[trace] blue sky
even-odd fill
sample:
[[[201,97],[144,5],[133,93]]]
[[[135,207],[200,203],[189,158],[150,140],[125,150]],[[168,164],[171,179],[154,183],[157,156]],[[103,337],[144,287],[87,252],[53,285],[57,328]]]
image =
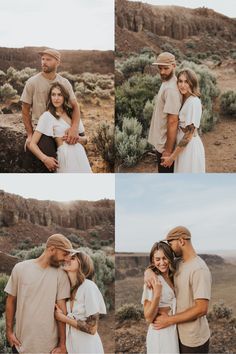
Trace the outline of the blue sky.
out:
[[[163,239],[169,230],[178,225],[183,225],[189,228],[192,233],[194,245],[198,251],[213,250],[229,250],[236,249],[236,176],[233,174],[205,174],[187,175],[181,174],[169,175],[147,174],[120,174],[116,176],[116,252],[148,252],[154,242]]]
[[[42,200],[68,201],[77,200],[97,200],[106,198],[109,199],[115,199],[115,178],[114,174],[0,174],[0,189],[10,193],[16,194],[28,198],[34,198]]]
[[[113,50],[114,46],[114,0],[0,0],[0,19],[1,47],[47,46],[59,49],[86,49]]]
[[[131,1],[137,1],[150,4],[157,5],[172,5],[181,6],[189,8],[207,7],[225,15],[229,17],[236,17],[236,10],[235,1],[233,0],[223,0],[225,1],[219,0],[168,0],[128,0]]]

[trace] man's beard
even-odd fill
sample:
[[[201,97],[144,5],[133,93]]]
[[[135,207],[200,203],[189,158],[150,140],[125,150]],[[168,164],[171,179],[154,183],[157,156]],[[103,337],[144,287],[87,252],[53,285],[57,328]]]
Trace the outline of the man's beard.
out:
[[[56,259],[55,256],[51,256],[50,259],[50,266],[57,268],[59,268],[61,264],[61,262]]]
[[[43,72],[48,73],[54,72],[55,70],[55,68],[48,67],[46,66],[42,66],[42,68]]]
[[[168,75],[162,75],[160,74],[162,81],[168,81],[173,77],[174,73],[174,71],[173,71]]]

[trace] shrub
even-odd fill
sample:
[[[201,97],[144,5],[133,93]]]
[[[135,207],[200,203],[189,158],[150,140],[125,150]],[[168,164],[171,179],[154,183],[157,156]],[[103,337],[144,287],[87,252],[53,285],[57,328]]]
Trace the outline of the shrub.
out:
[[[144,54],[142,54],[136,57],[132,57],[128,59],[122,64],[120,69],[123,74],[124,74],[125,78],[127,78],[131,76],[132,74],[137,73],[144,73],[144,70],[147,65],[151,65],[153,63],[154,59],[154,57],[149,57],[151,56]]]
[[[224,115],[225,114],[236,117],[236,92],[232,91],[226,91],[220,98],[220,105],[221,111]]]
[[[215,304],[214,303],[213,308],[209,315],[214,320],[223,319],[227,319],[227,320],[231,319],[233,312],[232,308],[228,307],[224,304],[223,300],[222,300]]]
[[[121,321],[132,319],[133,320],[141,320],[139,319],[143,318],[143,311],[141,307],[135,304],[131,303],[132,304],[126,304],[121,306],[116,312],[116,318]]]
[[[113,169],[115,160],[114,151],[114,127],[105,122],[101,123],[97,129],[97,130],[93,137],[93,142],[104,160],[108,163],[111,169]]]
[[[0,353],[5,353],[3,354],[12,353],[12,349],[9,347],[7,347],[6,338],[6,334],[5,319],[6,318],[2,317],[0,319]]]
[[[46,246],[42,245],[40,246],[36,246],[33,248],[29,250],[23,250],[19,251],[15,250],[14,253],[15,256],[22,260],[34,259],[35,258],[39,257],[42,253],[44,251],[45,247]]]
[[[122,130],[121,132],[117,126],[116,131],[116,142],[115,146],[116,150],[116,159],[119,164],[123,164],[125,166],[134,166],[143,155],[146,149],[147,145],[147,141],[141,137],[142,133],[142,127],[140,123],[134,118],[123,118]]]
[[[235,51],[231,53],[231,57],[232,59],[236,59],[236,51]]]
[[[152,101],[148,100],[145,105],[143,111],[143,116],[145,120],[147,128],[148,127],[150,126],[150,123],[152,116],[154,108],[154,100]]]
[[[94,92],[97,97],[103,99],[110,99],[111,95],[110,94],[110,90],[107,90],[109,89],[104,90],[97,86]]]
[[[11,84],[7,83],[4,84],[4,85],[0,87],[0,100],[4,101],[3,102],[7,100],[12,99],[17,97],[17,90],[14,89]]]
[[[218,62],[222,61],[221,60],[220,56],[216,54],[213,54],[211,57],[213,61]]]
[[[161,85],[161,79],[157,76],[146,75],[136,75],[129,79],[121,86],[116,89],[116,100],[115,105],[116,121],[117,125],[121,128],[122,122],[122,117],[136,117],[138,121],[142,124],[144,130],[143,133],[146,131],[148,125],[143,115],[143,111],[146,103],[148,100],[152,100],[157,93]]]
[[[5,310],[6,292],[5,294],[4,289],[8,281],[9,278],[10,277],[5,274],[0,274],[0,316],[2,315]]]

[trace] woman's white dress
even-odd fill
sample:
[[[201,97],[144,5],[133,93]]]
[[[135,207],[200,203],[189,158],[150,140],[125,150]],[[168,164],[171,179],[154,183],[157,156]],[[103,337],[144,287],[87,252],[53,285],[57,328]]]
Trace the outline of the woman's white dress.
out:
[[[151,353],[162,354],[166,353],[177,354],[179,353],[179,346],[177,330],[176,324],[159,330],[153,329],[152,324],[150,324],[148,329],[146,341],[147,349],[147,353]],[[176,308],[176,299],[174,291],[164,279],[161,275],[157,275],[158,278],[162,285],[162,290],[159,303],[159,308],[164,307],[170,307],[169,315],[175,314]],[[153,290],[144,285],[141,304],[142,303],[143,305],[145,300],[151,301],[153,298]]]
[[[73,305],[72,312],[71,307],[70,299],[67,303],[67,316],[74,319],[79,320],[86,320],[86,318],[97,313],[106,314],[106,309],[104,301],[101,293],[96,284],[90,280],[86,279],[79,287],[76,293]],[[92,335],[81,331],[67,324],[66,325],[66,346],[68,354],[81,353],[104,353],[103,346],[99,334]]]
[[[174,164],[174,173],[205,173],[205,153],[203,144],[197,132],[196,131],[191,140],[183,150],[177,157]],[[195,128],[199,128],[202,114],[202,107],[201,102],[199,98],[194,96],[189,96],[183,105],[179,113],[179,124],[177,136],[177,145],[183,137],[184,133],[181,129],[181,127],[184,128],[188,125],[194,124]]]
[[[65,142],[57,148],[57,156],[59,167],[57,170],[58,173],[92,173],[91,169],[84,147],[79,143],[74,144],[70,145]],[[54,138],[58,137],[62,137],[65,135],[65,131],[71,126],[62,118],[55,118],[49,111],[45,111],[40,117],[35,131],[39,131],[41,133]],[[80,121],[78,133],[84,132],[84,128],[82,122]]]

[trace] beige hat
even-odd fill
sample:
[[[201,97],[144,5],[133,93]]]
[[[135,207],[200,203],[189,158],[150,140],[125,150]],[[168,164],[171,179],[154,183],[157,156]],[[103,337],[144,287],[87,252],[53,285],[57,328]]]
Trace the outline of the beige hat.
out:
[[[46,244],[46,248],[53,246],[56,248],[69,252],[73,249],[73,247],[71,243],[66,237],[61,234],[55,234],[51,236],[50,236],[47,241]]]
[[[189,230],[185,227],[181,226],[178,226],[169,231],[169,233],[167,235],[165,240],[168,241],[178,239],[181,237],[185,239],[191,239],[191,234]]]
[[[176,63],[175,56],[172,54],[168,52],[164,52],[162,53],[157,57],[156,62],[155,62],[151,65],[164,65],[171,66],[171,65]]]
[[[41,56],[45,54],[49,55],[53,57],[57,60],[60,61],[61,56],[60,52],[54,49],[51,48],[47,48],[49,49],[46,49],[43,51],[38,52],[38,54],[42,55]]]

